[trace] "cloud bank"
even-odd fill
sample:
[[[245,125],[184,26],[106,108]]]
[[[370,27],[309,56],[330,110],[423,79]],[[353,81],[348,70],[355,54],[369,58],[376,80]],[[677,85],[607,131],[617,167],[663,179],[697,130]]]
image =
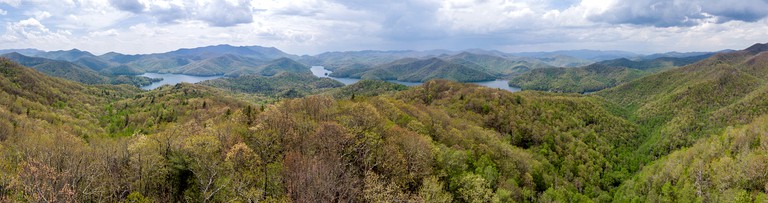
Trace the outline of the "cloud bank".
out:
[[[768,33],[768,0],[719,1],[715,0],[410,0],[396,1],[356,0],[121,0],[69,0],[59,1],[29,0],[0,0],[0,16],[5,22],[0,28],[0,48],[34,48],[52,50],[76,48],[101,53],[112,51],[128,53],[149,53],[169,51],[180,48],[220,44],[273,46],[296,54],[314,54],[326,51],[377,49],[467,49],[472,48],[495,49],[512,52],[569,49],[583,49],[625,50],[643,53],[673,51],[710,51],[731,48],[742,48],[765,40],[761,33]]]
[[[687,27],[699,25],[707,23],[724,23],[732,21],[755,22],[764,18],[768,15],[768,1],[762,0],[749,0],[729,1],[707,0],[637,0],[631,1],[615,2],[613,6],[605,12],[600,14],[590,16],[589,19],[598,22],[604,22],[622,24],[647,25],[659,27]]]

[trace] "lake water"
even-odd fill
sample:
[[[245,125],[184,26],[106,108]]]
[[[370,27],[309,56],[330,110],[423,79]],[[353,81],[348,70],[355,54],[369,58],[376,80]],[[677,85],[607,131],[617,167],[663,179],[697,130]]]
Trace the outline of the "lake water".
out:
[[[318,77],[325,77],[333,79],[338,81],[346,85],[353,84],[361,79],[347,78],[339,78],[327,76],[333,71],[328,70],[321,66],[312,66],[311,70],[314,75]],[[496,81],[473,82],[471,83],[492,88],[497,88],[509,91],[514,92],[520,91],[520,88],[516,88],[508,86],[508,80],[494,80]],[[391,80],[389,82],[401,84],[408,86],[414,86],[424,84],[419,82],[407,82]]]
[[[477,84],[479,85],[488,87],[493,88],[497,88],[505,90],[512,92],[517,92],[522,90],[520,88],[512,87],[509,86],[509,81],[507,80],[496,80],[494,81],[476,82],[472,82],[473,84]]]
[[[163,80],[159,82],[156,82],[146,86],[142,86],[141,89],[147,90],[151,90],[166,84],[173,85],[183,82],[191,83],[195,83],[208,80],[220,78],[223,76],[195,76],[179,74],[159,73],[145,73],[141,75],[142,76],[152,78],[163,78]]]

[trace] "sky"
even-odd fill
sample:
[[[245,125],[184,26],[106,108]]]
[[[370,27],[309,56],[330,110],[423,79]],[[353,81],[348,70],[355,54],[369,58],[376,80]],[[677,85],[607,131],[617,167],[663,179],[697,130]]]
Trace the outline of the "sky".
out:
[[[292,54],[316,54],[329,51],[379,50],[483,49],[516,52],[586,49],[603,50],[621,50],[647,54],[674,51],[714,51],[726,49],[743,49],[755,43],[768,43],[768,0],[400,0],[145,0],[0,0],[0,49],[33,48],[44,50],[66,50],[75,48],[100,54],[112,51],[129,54],[161,53],[178,49],[223,44],[242,46],[258,45],[277,48]]]

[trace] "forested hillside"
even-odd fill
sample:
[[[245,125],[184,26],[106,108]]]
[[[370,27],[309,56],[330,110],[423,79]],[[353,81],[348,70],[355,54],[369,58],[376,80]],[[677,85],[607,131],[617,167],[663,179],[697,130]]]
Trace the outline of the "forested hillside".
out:
[[[729,128],[721,133],[717,133],[699,141],[690,147],[673,152],[650,165],[643,168],[641,172],[631,179],[626,181],[617,191],[615,201],[635,202],[639,201],[658,202],[763,202],[768,201],[768,195],[765,190],[768,185],[767,165],[768,136],[768,117],[762,116],[755,119],[749,124],[734,128]]]
[[[465,64],[472,67],[476,67],[482,71],[490,74],[498,78],[506,78],[524,73],[534,69],[545,68],[554,68],[553,66],[540,62],[534,62],[523,60],[513,60],[497,56],[477,54],[467,52],[463,52],[459,54],[450,56],[444,58],[449,61],[460,64]]]
[[[246,75],[232,78],[221,78],[202,82],[201,84],[205,85],[238,92],[257,94],[264,96],[274,96],[286,98],[293,98],[302,97],[313,93],[317,93],[330,88],[335,88],[344,86],[344,84],[329,78],[319,78],[307,73],[300,73],[285,72],[272,76],[250,75]]]
[[[695,64],[649,76],[599,93],[603,97],[627,107],[641,124],[648,126],[657,139],[649,147],[650,153],[662,155],[684,146],[690,146],[700,136],[716,132],[726,126],[746,124],[756,117],[765,114],[765,104],[759,97],[766,94],[765,81],[768,77],[768,73],[765,61],[768,55],[762,51],[767,47],[763,44],[757,44],[745,50],[735,52],[718,54]]]
[[[525,90],[533,90],[559,92],[581,93],[597,91],[631,81],[645,75],[644,71],[622,67],[607,66],[598,64],[591,64],[593,65],[575,68],[552,68],[536,69],[518,76],[512,78],[509,82],[510,86],[519,87]]]
[[[624,58],[603,61],[581,67],[569,68],[546,68],[533,70],[525,72],[510,79],[510,86],[514,86],[526,90],[533,90],[576,93],[593,92],[623,84],[647,75],[691,64],[712,56],[714,54],[701,54],[701,55],[682,57],[678,58],[670,57],[663,57],[646,60],[639,60],[635,61]]]
[[[199,85],[181,84],[144,92],[128,87],[91,87],[48,77],[6,61],[3,66],[4,95],[2,129],[2,192],[4,200],[113,201],[148,199],[153,201],[222,200],[365,201],[405,200],[422,201],[527,201],[548,198],[588,198],[610,199],[612,190],[638,166],[626,162],[637,129],[634,125],[604,109],[602,101],[597,98],[536,93],[514,93],[444,81],[431,81],[420,87],[376,96],[339,99],[323,96],[315,96],[263,105],[237,100],[225,92]],[[57,89],[37,88],[36,84]]]
[[[444,79],[462,82],[487,81],[495,79],[495,77],[489,73],[482,70],[483,69],[480,65],[472,63],[459,63],[445,60],[438,58],[418,59],[412,58],[408,58],[368,68],[361,69],[357,68],[339,70],[339,73],[334,72],[330,76],[339,77],[345,77],[380,80],[393,80],[413,82],[424,82],[433,79]]]
[[[597,94],[627,108],[632,119],[641,126],[648,138],[638,149],[639,154],[647,154],[649,160],[660,159],[645,167],[643,171],[624,184],[616,197],[623,200],[666,201],[710,201],[714,202],[730,200],[765,201],[765,174],[759,171],[760,164],[765,157],[759,153],[762,148],[759,140],[768,106],[765,101],[768,66],[766,60],[768,44],[757,44],[741,51],[719,54],[694,64],[653,75],[604,91]]]
[[[676,58],[674,57],[662,57],[649,60],[639,60],[635,61],[624,58],[617,59],[598,62],[598,64],[609,66],[613,66],[624,67],[641,70],[652,73],[661,71],[676,67],[688,65],[710,57],[715,54],[703,54],[699,55]]]
[[[112,66],[106,66],[102,67],[97,65],[89,66],[82,66],[78,64],[66,61],[55,60],[44,58],[26,56],[15,52],[0,55],[0,57],[8,59],[25,66],[30,67],[48,75],[88,84],[128,84],[136,86],[143,86],[159,80],[140,76],[133,76],[141,72],[123,65],[114,67]],[[99,66],[102,69],[92,69]],[[87,58],[80,58],[78,61],[82,60]]]
[[[432,202],[737,202],[764,201],[766,197],[766,137],[767,111],[768,45],[758,44],[742,51],[718,54],[700,62],[645,77],[589,95],[529,91],[511,92],[445,80],[430,80],[419,86],[409,87],[381,81],[365,80],[342,88],[338,82],[304,73],[293,73],[290,67],[271,76],[250,75],[212,80],[199,84],[180,83],[146,91],[127,85],[88,85],[47,76],[6,59],[0,61],[0,202]]]
[[[31,67],[39,71],[47,74],[53,76],[67,79],[87,84],[94,84],[105,83],[108,79],[104,76],[99,75],[96,71],[65,61],[60,61],[43,58],[25,56],[15,52],[13,53],[4,54],[0,56],[9,59],[26,66]]]

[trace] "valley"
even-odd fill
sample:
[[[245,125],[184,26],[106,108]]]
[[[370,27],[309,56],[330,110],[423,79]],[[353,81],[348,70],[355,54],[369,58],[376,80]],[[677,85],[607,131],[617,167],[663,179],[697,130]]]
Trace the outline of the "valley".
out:
[[[138,203],[524,203],[737,203],[768,202],[768,16],[768,0],[713,1],[627,0],[441,0],[361,1],[320,0],[294,1],[224,0],[0,0],[0,202],[82,203],[101,202]]]
[[[366,62],[364,57],[331,58],[292,55],[268,48],[217,46],[179,50],[161,54],[133,56],[111,53],[96,57],[81,51],[41,52],[35,58],[16,53],[0,60],[0,194],[2,201],[129,201],[174,202],[193,200],[214,201],[319,202],[545,202],[724,201],[739,198],[761,201],[766,198],[762,139],[768,106],[764,101],[767,44],[756,44],[743,50],[683,57],[630,60],[621,57],[578,67],[559,67],[506,54],[415,52],[426,56],[404,52],[360,52],[347,55],[374,55]],[[111,77],[164,78],[149,85],[106,84]],[[184,63],[156,66],[140,61],[147,57],[170,59]],[[365,62],[329,68],[307,64],[338,64]],[[84,58],[113,64],[82,63]],[[48,64],[59,69],[48,69],[39,64]],[[93,83],[82,78],[102,78]],[[508,86],[519,83],[523,90]]]

